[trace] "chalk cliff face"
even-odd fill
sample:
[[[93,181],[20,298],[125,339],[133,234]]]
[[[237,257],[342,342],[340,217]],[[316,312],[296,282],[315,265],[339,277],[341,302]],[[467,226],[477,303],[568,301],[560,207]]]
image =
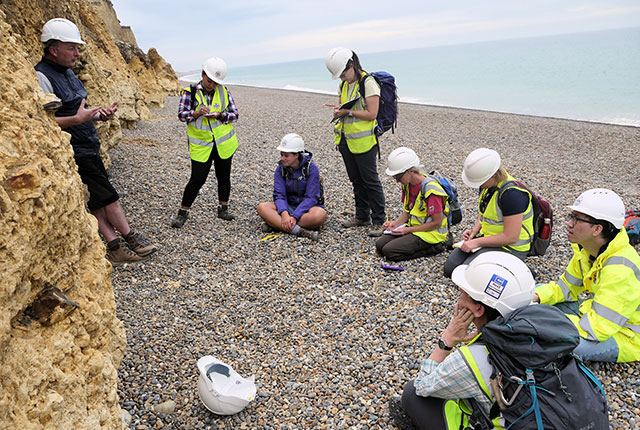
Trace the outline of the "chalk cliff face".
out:
[[[126,342],[122,323],[116,318],[110,266],[104,258],[105,249],[97,233],[97,222],[86,212],[81,180],[77,174],[68,135],[60,130],[51,114],[42,109],[46,97],[39,88],[33,67],[43,54],[39,36],[43,24],[52,17],[65,17],[77,23],[86,44],[77,73],[87,86],[90,105],[107,105],[116,100],[120,102],[117,121],[106,123],[99,129],[104,147],[112,146],[120,140],[121,126],[133,126],[137,120],[149,118],[148,107],[161,104],[164,96],[178,91],[177,77],[169,65],[152,49],[147,55],[137,49],[132,33],[122,42],[133,54],[127,58],[110,31],[118,23],[109,1],[60,0],[52,1],[1,0],[0,5],[0,40],[4,49],[0,52],[0,260],[0,429],[74,429],[121,428],[121,415],[117,395],[117,368],[122,358]]]

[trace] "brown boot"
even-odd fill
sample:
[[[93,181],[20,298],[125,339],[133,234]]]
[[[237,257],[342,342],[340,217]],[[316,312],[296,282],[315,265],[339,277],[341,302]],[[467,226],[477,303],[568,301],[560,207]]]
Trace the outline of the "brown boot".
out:
[[[144,257],[149,255],[153,253],[157,250],[156,246],[151,243],[139,233],[130,232],[127,236],[123,236],[128,246],[133,251],[138,255]]]
[[[319,235],[318,231],[314,230],[309,230],[304,228],[300,228],[299,232],[296,234],[301,237],[305,237],[310,239],[313,241],[317,241],[319,237]]]
[[[108,251],[106,257],[111,263],[114,266],[119,266],[125,263],[133,263],[145,260],[145,257],[136,254],[129,246],[124,239],[118,238],[111,241],[107,244]]]

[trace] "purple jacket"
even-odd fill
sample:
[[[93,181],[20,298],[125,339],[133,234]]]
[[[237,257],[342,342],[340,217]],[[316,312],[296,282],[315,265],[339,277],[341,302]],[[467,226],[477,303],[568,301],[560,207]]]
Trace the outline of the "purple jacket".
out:
[[[312,154],[308,152],[304,152],[302,161],[296,170],[282,166],[281,161],[274,172],[274,184],[273,201],[279,214],[289,210],[289,206],[297,207],[290,215],[299,220],[301,216],[314,206],[323,206],[317,204],[320,197],[320,179],[319,170],[315,163],[311,162]],[[308,173],[308,178],[303,174],[303,170]]]

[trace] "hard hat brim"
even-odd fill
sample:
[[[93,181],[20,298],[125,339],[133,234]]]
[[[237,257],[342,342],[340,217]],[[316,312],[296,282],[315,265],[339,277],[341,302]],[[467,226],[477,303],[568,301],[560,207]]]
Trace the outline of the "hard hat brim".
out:
[[[469,178],[468,177],[464,171],[463,171],[461,176],[464,183],[468,186],[472,188],[478,188],[493,176],[494,172],[486,178],[485,178],[480,181],[473,181]]]
[[[223,84],[224,80],[225,79],[220,79],[215,77],[215,76],[210,75],[207,71],[208,70],[203,70],[208,77],[213,81],[218,84]]]

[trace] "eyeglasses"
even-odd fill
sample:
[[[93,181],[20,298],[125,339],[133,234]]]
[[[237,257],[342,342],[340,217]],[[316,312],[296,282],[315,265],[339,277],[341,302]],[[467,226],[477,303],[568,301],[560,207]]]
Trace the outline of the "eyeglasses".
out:
[[[579,217],[572,213],[567,214],[567,223],[574,225],[579,221],[594,225],[594,224],[598,224],[598,222],[582,218]]]
[[[393,177],[396,181],[400,181],[405,174],[406,174],[408,170],[401,173],[394,175]]]

